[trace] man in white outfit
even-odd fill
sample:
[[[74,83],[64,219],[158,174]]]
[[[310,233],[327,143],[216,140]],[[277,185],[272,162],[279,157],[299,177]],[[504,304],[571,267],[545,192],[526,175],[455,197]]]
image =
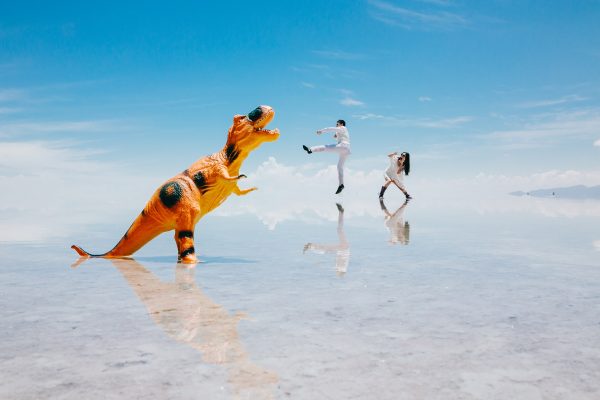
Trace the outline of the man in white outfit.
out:
[[[339,185],[337,191],[334,193],[339,194],[344,188],[344,182],[343,180],[344,174],[343,170],[345,162],[350,153],[350,142],[349,133],[346,127],[346,124],[344,120],[338,120],[335,127],[324,128],[316,131],[319,135],[326,132],[334,132],[334,136],[337,140],[337,144],[314,146],[310,148],[303,144],[303,149],[309,154],[316,152],[335,152],[339,154],[339,160],[337,165]]]

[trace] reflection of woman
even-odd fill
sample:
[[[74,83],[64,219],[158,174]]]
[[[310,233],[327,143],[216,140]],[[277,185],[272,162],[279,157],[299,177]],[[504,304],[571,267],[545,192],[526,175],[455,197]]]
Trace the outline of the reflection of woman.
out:
[[[385,216],[385,225],[390,232],[390,243],[395,244],[401,244],[408,245],[409,241],[410,226],[408,222],[404,221],[403,213],[408,204],[408,200],[392,214],[386,208],[382,198],[380,200],[380,204]]]
[[[315,253],[319,254],[332,253],[336,253],[336,273],[340,276],[344,275],[347,271],[350,255],[350,249],[343,228],[343,216],[344,210],[340,203],[336,203],[338,210],[338,222],[337,231],[339,242],[338,244],[323,244],[307,243],[304,247],[304,252],[310,250]]]
[[[410,154],[406,152],[399,154],[395,152],[388,155],[390,163],[384,175],[385,182],[380,191],[379,198],[382,199],[385,191],[390,184],[394,183],[404,194],[407,200],[412,198],[405,189],[403,182],[404,175],[408,175],[410,171]]]

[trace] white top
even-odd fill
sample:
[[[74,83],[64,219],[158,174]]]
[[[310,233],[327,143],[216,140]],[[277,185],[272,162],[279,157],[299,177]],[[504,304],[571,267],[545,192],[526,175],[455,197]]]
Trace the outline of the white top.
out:
[[[390,164],[386,171],[386,175],[392,179],[396,179],[400,181],[402,181],[402,180],[404,173],[404,168],[399,167],[398,165],[398,161],[401,156],[402,155],[397,154],[393,154],[393,155],[389,157],[390,161]],[[399,174],[398,170],[400,170]]]
[[[348,129],[344,126],[341,126],[337,127],[329,127],[318,130],[317,133],[332,132],[334,132],[334,136],[337,140],[338,144],[341,144],[350,145],[350,141]]]

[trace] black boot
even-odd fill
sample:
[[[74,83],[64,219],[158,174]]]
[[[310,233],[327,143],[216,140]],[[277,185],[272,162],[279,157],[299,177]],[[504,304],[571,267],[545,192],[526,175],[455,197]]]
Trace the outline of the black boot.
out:
[[[304,145],[302,146],[305,151],[309,154],[313,153],[312,152],[306,145]]]
[[[338,187],[337,191],[334,193],[337,194],[342,193],[340,192],[344,189],[344,185],[342,184],[341,183]]]
[[[386,191],[387,187],[383,186],[382,185],[379,195],[379,199],[383,199],[384,192]]]

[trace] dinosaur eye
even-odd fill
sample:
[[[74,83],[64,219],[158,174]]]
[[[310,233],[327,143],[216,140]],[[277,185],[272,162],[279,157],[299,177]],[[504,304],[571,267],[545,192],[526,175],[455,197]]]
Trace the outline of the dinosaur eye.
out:
[[[261,117],[263,112],[261,107],[256,107],[255,109],[248,114],[248,118],[252,121],[254,122]]]

